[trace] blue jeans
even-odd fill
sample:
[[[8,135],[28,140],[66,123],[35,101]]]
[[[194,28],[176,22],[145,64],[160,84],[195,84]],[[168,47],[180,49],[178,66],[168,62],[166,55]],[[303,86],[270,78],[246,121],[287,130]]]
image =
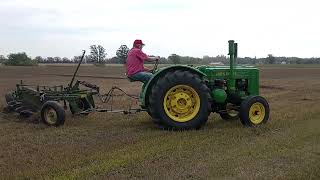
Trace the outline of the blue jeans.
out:
[[[135,81],[139,81],[145,83],[147,83],[153,76],[153,74],[148,72],[139,72],[129,77],[131,79]]]

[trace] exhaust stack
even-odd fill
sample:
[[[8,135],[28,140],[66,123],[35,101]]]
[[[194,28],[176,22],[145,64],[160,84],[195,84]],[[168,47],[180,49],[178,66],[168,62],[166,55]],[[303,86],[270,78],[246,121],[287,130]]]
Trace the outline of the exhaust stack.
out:
[[[230,40],[228,41],[229,43],[229,54],[227,55],[230,55],[230,66],[229,79],[227,84],[228,88],[229,91],[234,92],[235,90],[235,71],[234,69],[236,64],[237,54],[238,49],[237,48],[237,43],[234,43],[234,40]]]

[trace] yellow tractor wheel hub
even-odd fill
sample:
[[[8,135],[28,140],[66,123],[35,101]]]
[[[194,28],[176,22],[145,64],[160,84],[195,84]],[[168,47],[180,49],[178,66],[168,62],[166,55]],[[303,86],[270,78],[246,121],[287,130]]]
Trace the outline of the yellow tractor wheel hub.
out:
[[[166,94],[165,94],[163,106],[164,106],[165,112],[172,120],[179,122],[186,122],[192,120],[198,113],[200,109],[200,98],[197,92],[191,87],[187,85],[176,85],[168,90]]]
[[[249,115],[250,121],[254,124],[260,124],[264,119],[266,113],[265,108],[263,104],[259,102],[255,102],[257,103],[252,104],[251,108],[250,106]]]

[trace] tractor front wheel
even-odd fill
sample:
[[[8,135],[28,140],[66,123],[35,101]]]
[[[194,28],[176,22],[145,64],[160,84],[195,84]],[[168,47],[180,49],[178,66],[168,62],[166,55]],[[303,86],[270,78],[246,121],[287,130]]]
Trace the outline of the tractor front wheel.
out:
[[[248,127],[257,126],[263,124],[267,122],[269,118],[269,114],[270,110],[269,109],[269,105],[266,99],[260,96],[249,96],[241,103],[240,108],[240,117],[241,123],[245,126],[250,126]]]
[[[151,93],[149,100],[149,107],[152,117],[158,117],[159,119],[157,124],[166,129],[197,129],[204,125],[208,119],[209,101],[210,96],[208,88],[198,75],[188,71],[176,70],[178,71],[169,72],[164,76],[159,78],[159,79],[153,87]]]
[[[50,126],[59,126],[64,124],[65,120],[65,113],[64,109],[58,102],[54,101],[46,101],[48,102],[44,103],[41,109],[41,121],[47,125]]]

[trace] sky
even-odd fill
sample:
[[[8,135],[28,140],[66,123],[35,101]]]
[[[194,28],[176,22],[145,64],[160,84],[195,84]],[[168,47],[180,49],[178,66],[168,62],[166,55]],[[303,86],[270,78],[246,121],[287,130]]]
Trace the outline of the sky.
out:
[[[115,55],[118,48],[123,44],[131,48],[134,39],[142,39],[146,45],[143,51],[150,55],[157,55],[166,57],[173,53],[184,56],[202,57],[206,55],[210,56],[227,55],[228,47],[228,40],[232,39],[239,43],[239,57],[265,57],[269,54],[276,56],[301,57],[320,57],[320,0],[314,0],[173,0],[0,0],[0,55],[7,55],[14,52],[25,52],[32,57],[39,56],[46,57],[50,56],[71,57],[81,54],[82,49],[88,50],[90,45],[99,44],[105,48],[109,58]]]

